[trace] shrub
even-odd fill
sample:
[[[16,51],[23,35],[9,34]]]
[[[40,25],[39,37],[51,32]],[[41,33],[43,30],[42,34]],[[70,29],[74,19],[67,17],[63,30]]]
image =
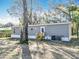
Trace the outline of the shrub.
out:
[[[28,45],[29,44],[28,41],[27,41],[24,39],[20,39],[20,42],[17,44],[27,44]]]
[[[43,34],[45,33],[37,33],[36,39],[40,41],[44,40],[44,35]]]
[[[0,32],[0,38],[5,37],[10,37],[11,35],[11,30],[4,30]]]

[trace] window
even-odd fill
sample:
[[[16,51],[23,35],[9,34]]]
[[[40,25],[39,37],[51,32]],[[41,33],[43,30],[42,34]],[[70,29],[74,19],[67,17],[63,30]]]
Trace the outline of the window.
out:
[[[33,30],[33,28],[30,29]]]
[[[14,34],[15,32],[15,27],[14,29]]]

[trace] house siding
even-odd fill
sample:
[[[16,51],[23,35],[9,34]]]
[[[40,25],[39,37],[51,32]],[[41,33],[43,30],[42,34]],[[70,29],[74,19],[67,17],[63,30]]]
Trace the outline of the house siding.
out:
[[[29,26],[28,29],[28,35],[36,35],[36,33],[40,32],[40,27],[45,27],[45,35],[48,36],[56,35],[59,36],[69,37],[71,34],[70,24],[57,24],[59,25],[56,24],[54,25],[43,25],[33,26]],[[31,31],[31,29],[32,29],[32,30]]]
[[[69,36],[69,34],[68,25],[53,25],[55,26],[49,25],[51,26],[46,26],[46,35],[52,36],[52,35],[65,36]]]
[[[21,28],[19,27],[12,27],[12,34],[19,35],[21,34]]]
[[[36,36],[37,33],[40,32],[40,27],[45,27],[45,36],[50,36],[50,37],[54,35],[60,36],[69,37],[70,39],[71,33],[71,23],[60,23],[58,24],[48,24],[44,25],[46,24],[40,25],[29,25],[28,28],[28,35],[31,36]],[[15,28],[15,33],[12,34],[17,34],[18,35],[19,33],[19,36],[21,32],[20,27],[15,27],[13,27],[13,31],[14,33],[14,28]]]
[[[29,26],[28,29],[28,35],[34,35],[32,36],[36,35],[36,33],[40,32],[40,26]]]

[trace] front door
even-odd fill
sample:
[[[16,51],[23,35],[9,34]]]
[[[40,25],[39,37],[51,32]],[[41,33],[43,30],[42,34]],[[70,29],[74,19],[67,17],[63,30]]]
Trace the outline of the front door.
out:
[[[40,27],[40,31],[41,33],[45,33],[45,27]]]

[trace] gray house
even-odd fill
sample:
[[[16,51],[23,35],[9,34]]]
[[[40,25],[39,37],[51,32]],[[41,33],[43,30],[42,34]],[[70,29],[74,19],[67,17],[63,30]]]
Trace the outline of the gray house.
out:
[[[28,28],[28,37],[34,39],[36,38],[36,34],[40,32],[43,32],[45,35],[45,39],[49,40],[53,39],[52,40],[55,38],[60,38],[61,36],[63,42],[64,41],[69,41],[71,37],[71,23],[55,23],[51,24],[45,24],[33,25],[29,25]],[[11,36],[14,37],[14,36],[20,38],[20,34],[21,32],[20,27],[12,27],[13,32]]]

